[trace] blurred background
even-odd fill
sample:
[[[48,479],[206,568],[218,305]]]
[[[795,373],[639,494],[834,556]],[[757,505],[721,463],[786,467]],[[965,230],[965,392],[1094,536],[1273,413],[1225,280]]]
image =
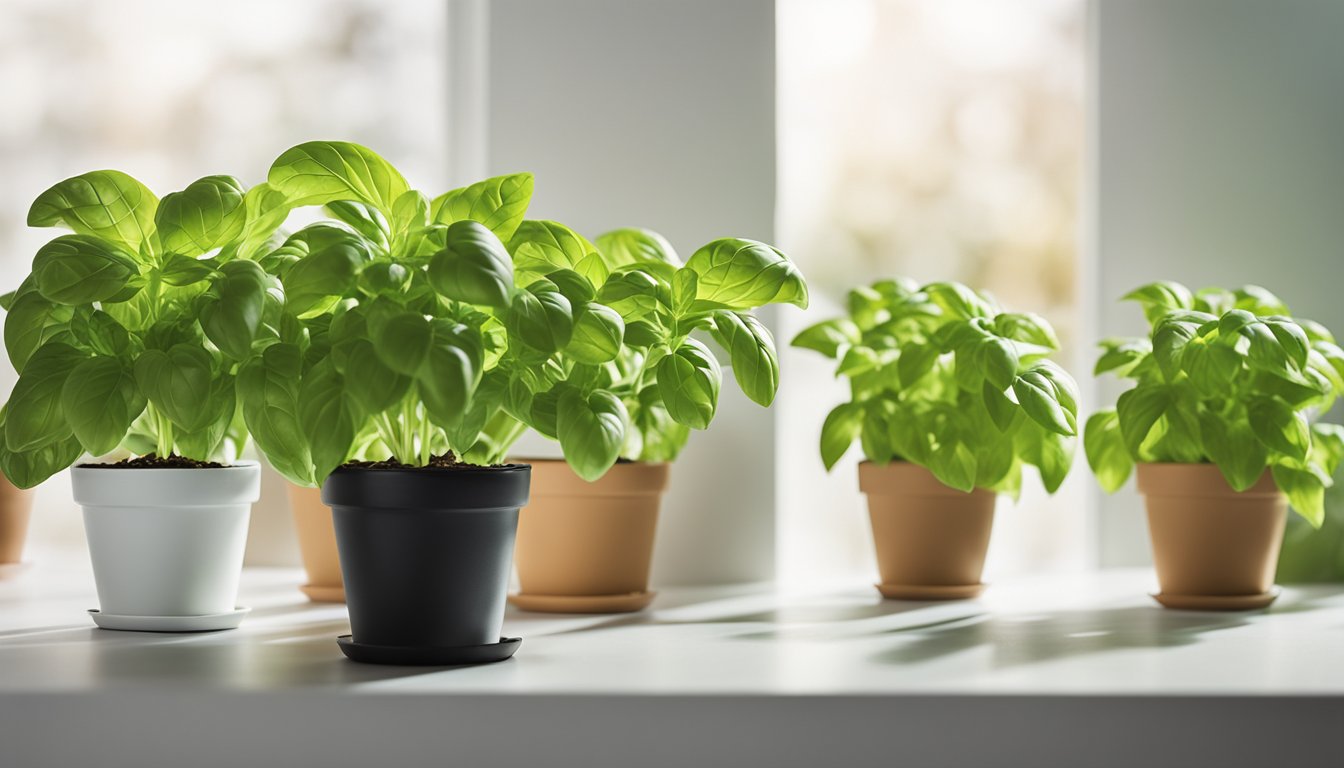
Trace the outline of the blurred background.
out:
[[[619,224],[655,227],[685,253],[714,236],[772,239],[798,260],[813,287],[813,308],[767,313],[781,345],[783,389],[773,411],[762,411],[725,385],[721,417],[679,460],[661,525],[654,580],[664,584],[776,579],[799,590],[869,579],[873,568],[866,516],[855,478],[856,449],[828,475],[815,452],[822,417],[845,394],[823,359],[782,349],[797,329],[837,312],[847,288],[886,276],[960,280],[990,291],[1008,308],[1041,312],[1055,325],[1065,345],[1061,360],[1083,383],[1087,410],[1117,393],[1089,376],[1096,338],[1139,330],[1139,312],[1114,300],[1137,284],[1164,277],[1198,285],[1262,282],[1302,314],[1344,330],[1344,308],[1336,298],[1344,229],[1343,5],[1325,0],[1018,0],[401,0],[243,0],[217,5],[150,0],[0,0],[0,291],[18,285],[36,248],[54,233],[23,226],[30,200],[58,179],[98,167],[126,170],[162,195],[208,173],[229,172],[255,184],[280,150],[302,140],[337,137],[366,143],[396,163],[419,189],[440,190],[492,173],[530,169],[539,178],[532,216],[563,219],[591,236]],[[1001,505],[987,576],[1145,563],[1147,555],[1141,508],[1132,490],[1101,499],[1079,453],[1077,471],[1052,500],[1032,477],[1020,503]],[[32,555],[82,546],[82,529],[63,474],[42,488],[30,543]],[[272,475],[254,517],[251,562],[298,564],[279,480]],[[1344,528],[1336,518],[1318,535],[1293,526],[1286,574],[1344,577]]]

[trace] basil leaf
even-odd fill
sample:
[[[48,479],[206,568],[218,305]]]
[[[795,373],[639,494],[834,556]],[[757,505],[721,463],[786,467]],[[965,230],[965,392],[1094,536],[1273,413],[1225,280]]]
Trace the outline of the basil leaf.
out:
[[[638,265],[653,265],[656,270],[661,264],[680,268],[681,262],[672,245],[661,235],[651,230],[635,228],[622,228],[605,233],[596,239],[596,247],[612,266]]]
[[[200,314],[201,327],[208,339],[225,355],[235,360],[244,360],[251,355],[251,346],[261,325],[269,278],[257,262],[237,260],[223,264],[220,268],[222,278],[214,282],[208,299],[201,305]]]
[[[711,242],[697,250],[687,262],[685,268],[698,274],[697,306],[709,309],[745,310],[773,303],[788,303],[805,309],[808,303],[807,286],[800,271],[782,252],[764,243],[738,238],[726,238]]]
[[[62,407],[61,396],[62,389],[72,372],[88,356],[71,346],[58,342],[51,342],[38,349],[28,361],[11,394],[6,409],[4,441],[8,450],[15,452],[31,452],[61,442],[74,434]]]
[[[686,339],[679,347],[660,361],[655,368],[658,389],[669,415],[679,423],[695,429],[706,429],[713,418],[721,385],[722,375],[718,362],[703,344],[693,339]]]
[[[305,375],[300,383],[298,395],[298,410],[299,422],[311,454],[314,478],[320,483],[336,468],[345,462],[350,456],[356,434],[353,410],[345,395],[344,380],[328,359],[317,364]]]
[[[409,189],[406,180],[390,163],[366,147],[346,142],[312,141],[295,146],[283,153],[271,167],[268,176],[269,185],[283,194],[291,206],[322,205],[342,201],[362,202],[372,206],[391,219],[393,203]]]
[[[241,183],[233,177],[219,175],[205,177],[192,183],[182,191],[164,196],[157,207],[154,219],[162,247],[166,251],[194,256],[206,253],[232,241],[240,235],[246,222],[246,211],[243,201],[245,193]]]
[[[1084,447],[1089,464],[1103,489],[1109,493],[1119,489],[1129,477],[1133,469],[1133,461],[1121,433],[1119,419],[1114,410],[1096,412],[1088,419],[1084,432]]]
[[[151,243],[155,232],[154,219],[159,200],[142,183],[119,171],[105,170],[86,173],[65,180],[44,191],[34,202],[27,216],[27,226],[46,227],[61,224],[81,235],[91,236],[123,247],[135,253]]]
[[[829,471],[843,456],[858,436],[863,426],[864,412],[862,406],[856,403],[842,403],[829,412],[823,424],[821,432],[820,450],[825,468]]]
[[[835,318],[812,325],[795,336],[790,345],[794,347],[816,351],[830,358],[835,358],[841,349],[860,343],[860,332],[856,324],[847,318]]]
[[[186,432],[200,431],[209,424],[212,413],[209,401],[214,376],[213,361],[209,353],[199,346],[184,343],[175,345],[165,352],[157,349],[147,350],[136,359],[134,366],[135,379],[150,403],[172,422]]]
[[[86,235],[65,235],[51,241],[38,250],[33,262],[33,273],[38,291],[47,299],[60,304],[75,305],[113,300],[122,295],[140,271],[131,254],[106,240]]]
[[[432,342],[423,367],[417,379],[418,391],[428,413],[440,423],[455,423],[468,408],[477,387],[482,380],[484,351],[479,333],[463,325],[439,318],[433,322]]]
[[[529,172],[493,177],[446,193],[431,201],[430,212],[431,220],[442,225],[463,221],[474,221],[486,226],[500,241],[508,241],[514,234],[523,220],[534,190],[534,178]]]
[[[135,380],[133,370],[120,359],[113,357],[95,357],[84,360],[73,368],[61,389],[60,402],[73,433],[87,452],[97,457],[114,451],[126,435],[132,423],[145,409],[146,399]]]
[[[623,344],[626,326],[620,315],[613,309],[597,303],[588,303],[576,314],[571,338],[565,348],[566,352],[580,362],[590,364],[601,364],[615,359],[620,352]]]
[[[431,286],[441,295],[447,298],[472,304],[501,308],[509,306],[514,288],[514,276],[512,260],[500,239],[483,225],[472,220],[452,223],[447,229],[444,248],[430,260],[428,275]]]
[[[597,481],[616,461],[623,443],[628,417],[627,411],[621,400],[608,391],[597,391],[585,396],[575,389],[568,389],[560,397],[557,415],[557,436],[567,461],[578,475],[589,482]]]
[[[299,386],[302,376],[302,353],[297,344],[277,343],[268,347],[259,355],[248,361],[240,370],[238,384],[242,399],[243,416],[248,429],[258,446],[276,470],[288,479],[300,485],[311,485],[316,481],[313,472],[311,455],[299,419]]]
[[[779,365],[773,339],[768,330],[754,317],[745,314],[720,311],[714,314],[715,339],[729,352],[731,368],[739,386],[749,399],[767,408],[773,401],[779,386]]]

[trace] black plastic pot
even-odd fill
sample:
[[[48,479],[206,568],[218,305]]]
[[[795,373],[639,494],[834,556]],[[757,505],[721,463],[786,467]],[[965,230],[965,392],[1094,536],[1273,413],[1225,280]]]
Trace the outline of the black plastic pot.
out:
[[[456,469],[338,469],[325,481],[320,496],[332,509],[353,637],[341,640],[342,650],[353,659],[381,663],[476,663],[507,658],[519,644],[500,637],[519,509],[528,502],[531,468],[525,464],[499,467]]]

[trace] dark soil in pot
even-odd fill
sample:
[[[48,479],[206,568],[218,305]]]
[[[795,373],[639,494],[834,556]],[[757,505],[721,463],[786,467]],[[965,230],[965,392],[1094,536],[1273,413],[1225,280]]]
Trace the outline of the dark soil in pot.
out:
[[[322,501],[332,507],[354,643],[361,645],[404,648],[457,648],[499,643],[519,510],[528,500],[531,467],[524,465],[477,467],[462,465],[402,469],[381,463],[373,465],[347,465],[334,471],[321,490]]]

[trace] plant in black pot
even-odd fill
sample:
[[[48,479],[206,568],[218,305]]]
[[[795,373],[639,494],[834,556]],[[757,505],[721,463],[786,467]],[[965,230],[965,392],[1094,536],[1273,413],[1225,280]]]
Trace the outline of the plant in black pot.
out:
[[[1,415],[0,467],[14,484],[25,489],[76,463],[83,456],[121,455],[121,462],[80,464],[72,470],[74,497],[81,504],[100,603],[92,618],[104,628],[165,631],[213,630],[236,626],[246,610],[235,605],[251,505],[259,493],[259,470],[255,462],[232,462],[247,438],[236,403],[236,375],[255,342],[273,333],[281,305],[279,284],[254,261],[285,214],[279,197],[264,184],[247,191],[228,176],[207,176],[160,200],[137,180],[117,171],[94,171],[58,183],[35,200],[27,220],[33,226],[65,225],[74,233],[58,236],[37,251],[31,274],[6,298],[5,347],[20,377]]]
[[[298,484],[321,483],[323,500],[332,507],[352,632],[340,645],[352,660],[407,664],[449,664],[494,661],[511,656],[521,641],[500,636],[519,508],[528,502],[530,466],[503,463],[510,447],[529,425],[562,420],[567,436],[566,454],[588,466],[615,463],[625,417],[620,401],[588,386],[585,395],[533,397],[534,386],[596,380],[599,367],[566,363],[571,341],[578,337],[620,345],[620,326],[580,329],[582,308],[567,276],[515,275],[513,258],[504,244],[521,222],[533,188],[527,173],[490,179],[430,200],[410,187],[393,165],[366,148],[341,142],[309,142],[286,151],[270,170],[269,181],[293,206],[323,205],[333,219],[304,226],[262,261],[285,285],[284,319],[278,340],[256,353],[240,376],[244,415],[261,449],[277,468]]]

